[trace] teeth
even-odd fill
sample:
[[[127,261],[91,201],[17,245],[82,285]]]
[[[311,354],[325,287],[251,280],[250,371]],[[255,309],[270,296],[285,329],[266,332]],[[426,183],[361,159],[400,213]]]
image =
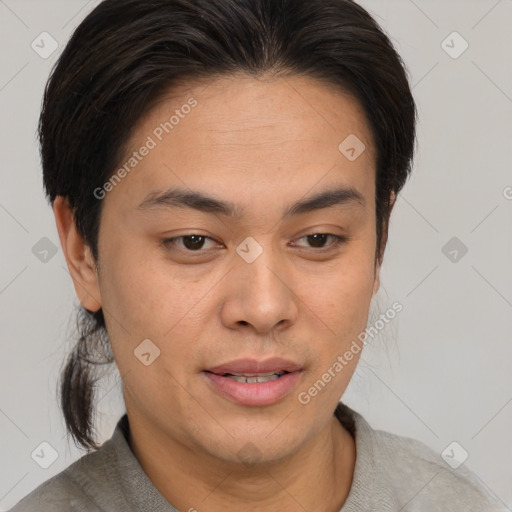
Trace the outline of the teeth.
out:
[[[277,375],[281,376],[286,372],[282,371],[275,371],[277,372],[259,373],[239,373],[233,372],[228,374],[224,374],[227,376],[231,375],[235,376],[252,377],[266,377],[278,374]]]
[[[227,374],[224,376],[237,382],[246,383],[257,383],[266,382],[278,379],[285,372],[274,372],[276,373],[256,374]]]

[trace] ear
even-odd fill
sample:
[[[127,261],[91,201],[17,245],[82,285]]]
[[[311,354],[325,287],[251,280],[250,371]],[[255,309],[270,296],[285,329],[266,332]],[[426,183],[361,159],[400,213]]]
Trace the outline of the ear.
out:
[[[101,307],[101,298],[96,265],[90,249],[81,234],[77,231],[74,215],[69,205],[67,198],[61,196],[57,196],[53,205],[53,210],[62,249],[65,256],[68,268],[72,278],[76,294],[80,302],[85,309],[92,312],[98,311]]]
[[[380,263],[376,265],[374,275],[374,283],[373,288],[372,295],[375,295],[379,289],[380,285],[380,271],[381,265]]]
[[[374,276],[374,283],[372,295],[375,295],[379,289],[380,285],[380,277],[381,265],[383,258],[388,236],[389,220],[389,216],[387,221],[384,223],[383,230],[381,237],[380,261],[376,263],[375,267]],[[393,190],[390,195],[390,200],[389,215],[390,216],[396,200],[396,195]]]

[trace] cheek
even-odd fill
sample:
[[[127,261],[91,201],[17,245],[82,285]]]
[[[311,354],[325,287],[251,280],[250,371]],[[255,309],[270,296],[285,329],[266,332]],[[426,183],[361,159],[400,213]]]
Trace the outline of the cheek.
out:
[[[119,366],[139,364],[133,357],[133,351],[143,340],[149,339],[159,348],[164,359],[172,344],[172,359],[178,365],[186,359],[194,360],[194,351],[199,350],[197,342],[204,333],[205,323],[210,321],[215,312],[215,304],[211,302],[212,290],[221,284],[222,273],[220,269],[207,271],[202,271],[192,265],[186,266],[175,265],[156,252],[149,258],[147,248],[141,249],[126,247],[121,248],[118,244],[111,253],[115,258],[105,258],[100,275],[101,296],[108,330],[114,354]]]
[[[366,328],[370,304],[373,292],[374,274],[374,263],[373,254],[370,248],[363,249],[363,243],[358,248],[349,253],[349,251],[332,267],[327,275],[318,280],[316,286],[313,280],[309,282],[309,299],[305,299],[308,306],[320,320],[318,327],[322,330],[314,331],[316,336],[315,351],[318,356],[310,374],[306,380],[308,386],[313,386],[312,392],[322,396],[317,402],[318,406],[323,403],[330,407],[332,401],[339,400],[355,370],[362,351],[362,343],[359,337]],[[326,390],[322,387],[327,381]]]
[[[310,309],[320,321],[316,323],[316,328],[307,330],[314,335],[315,360],[306,376],[297,398],[300,404],[305,406],[314,402],[314,410],[323,411],[327,414],[340,399],[349,384],[362,352],[362,343],[359,337],[366,327],[373,286],[373,265],[361,265],[361,259],[358,265],[350,265],[346,264],[345,268],[331,273],[330,279],[324,279],[322,287],[310,285],[309,301],[305,310]],[[307,407],[303,412],[311,410]]]
[[[306,288],[309,298],[307,302],[314,301],[311,305],[325,323],[335,333],[337,341],[344,340],[348,336],[354,334],[354,330],[363,329],[366,325],[370,302],[373,294],[374,278],[374,271],[373,258],[364,253],[355,253],[341,258],[331,267],[329,272],[316,282],[310,281]]]

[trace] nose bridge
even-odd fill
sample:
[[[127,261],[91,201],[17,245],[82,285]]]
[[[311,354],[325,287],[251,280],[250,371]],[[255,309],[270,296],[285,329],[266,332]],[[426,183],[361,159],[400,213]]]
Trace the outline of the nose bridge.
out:
[[[247,286],[247,290],[250,294],[259,296],[261,298],[265,297],[269,300],[276,300],[279,296],[283,294],[283,276],[278,275],[283,272],[281,268],[277,263],[275,253],[270,248],[266,248],[258,258],[252,263],[243,262],[241,272],[243,276],[243,281]]]
[[[248,240],[246,244],[242,243],[237,249],[238,257],[232,277],[236,291],[230,300],[239,302],[231,305],[234,316],[229,322],[246,323],[250,324],[259,331],[268,331],[277,324],[295,320],[296,309],[294,295],[288,284],[285,267],[278,255],[273,249],[270,242],[261,245],[253,240]]]

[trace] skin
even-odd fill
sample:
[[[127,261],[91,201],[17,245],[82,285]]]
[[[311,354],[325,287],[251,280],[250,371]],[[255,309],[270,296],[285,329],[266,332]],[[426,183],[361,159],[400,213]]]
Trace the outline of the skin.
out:
[[[256,511],[339,510],[346,499],[352,480],[356,455],[354,439],[332,414],[356,368],[359,353],[306,406],[296,399],[326,372],[366,327],[370,301],[379,286],[380,266],[375,263],[375,154],[371,133],[357,100],[312,78],[294,76],[256,79],[241,75],[214,79],[210,84],[183,84],[158,103],[134,130],[127,156],[140,147],[155,128],[192,96],[199,102],[103,200],[97,263],[77,229],[64,197],[55,200],[54,211],[61,242],[80,302],[91,312],[103,308],[114,355],[121,374],[134,454],[160,493],[179,510]],[[237,404],[216,393],[201,371],[237,358],[261,359],[281,356],[301,364],[303,372],[296,388],[275,404],[255,407]],[[176,186],[200,191],[219,199],[235,203],[244,215],[237,219],[181,207],[137,208],[149,193]],[[364,205],[354,201],[289,217],[281,215],[288,205],[322,191],[342,186],[357,189],[364,199]],[[356,134],[367,148],[355,161],[349,161],[337,147],[350,134]],[[150,339],[160,349],[160,356],[145,367],[133,353],[143,339]],[[235,252],[237,246],[250,235],[264,250],[250,265]],[[187,249],[182,238],[163,246],[162,239],[194,234],[210,237],[199,253]],[[317,243],[306,235],[325,232],[349,238],[337,247],[329,236]],[[238,452],[245,447],[258,455],[253,463],[242,463]]]

